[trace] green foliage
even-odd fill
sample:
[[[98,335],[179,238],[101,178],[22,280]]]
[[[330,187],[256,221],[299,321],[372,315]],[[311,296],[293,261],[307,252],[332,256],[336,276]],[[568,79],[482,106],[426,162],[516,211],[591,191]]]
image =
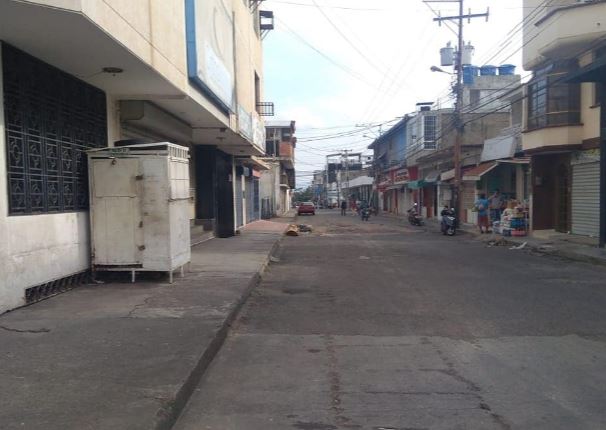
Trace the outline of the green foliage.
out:
[[[293,199],[295,202],[299,202],[312,201],[313,197],[313,194],[312,187],[308,187],[304,189],[298,189],[294,192]]]

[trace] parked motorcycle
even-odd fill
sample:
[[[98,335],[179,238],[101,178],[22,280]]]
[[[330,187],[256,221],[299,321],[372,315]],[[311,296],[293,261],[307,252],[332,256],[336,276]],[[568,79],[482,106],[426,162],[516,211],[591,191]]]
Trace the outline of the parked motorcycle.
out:
[[[412,208],[411,208],[407,211],[408,213],[408,220],[411,225],[420,226],[424,225],[423,224],[423,219],[419,214],[417,209],[418,207],[417,203],[415,203]]]
[[[456,234],[457,225],[458,221],[456,217],[455,211],[454,209],[444,208],[441,213],[441,231],[443,235],[452,236]]]
[[[360,214],[362,221],[369,221],[370,215],[370,208],[367,207],[365,208],[360,209]]]

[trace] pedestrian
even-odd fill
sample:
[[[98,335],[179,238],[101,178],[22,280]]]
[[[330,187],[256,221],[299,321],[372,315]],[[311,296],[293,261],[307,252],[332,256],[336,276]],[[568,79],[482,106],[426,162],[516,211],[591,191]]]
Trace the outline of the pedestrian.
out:
[[[475,207],[477,211],[478,215],[478,226],[480,230],[480,233],[488,233],[489,226],[488,225],[488,210],[489,202],[486,198],[486,194],[481,194],[479,198],[475,203]]]
[[[341,206],[341,214],[342,216],[346,216],[347,203],[344,199],[341,203],[340,208]]]
[[[496,189],[489,199],[490,217],[492,222],[500,221],[501,217],[501,212],[503,208],[504,201],[499,189]]]

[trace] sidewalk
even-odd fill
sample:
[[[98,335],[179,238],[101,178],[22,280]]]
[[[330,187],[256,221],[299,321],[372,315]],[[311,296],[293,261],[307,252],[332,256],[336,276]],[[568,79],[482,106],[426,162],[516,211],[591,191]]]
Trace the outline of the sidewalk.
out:
[[[511,247],[520,246],[525,243],[524,248],[543,254],[548,254],[576,261],[587,262],[595,264],[606,265],[606,250],[598,248],[598,240],[594,238],[554,232],[555,231],[539,231],[525,237],[504,237],[499,234],[481,234],[476,226],[469,224],[462,224],[459,231],[473,235],[476,240],[480,240],[494,246],[507,246]],[[437,229],[439,220],[435,218],[429,221],[435,223]]]
[[[134,283],[112,283],[84,286],[36,304],[0,316],[0,381],[0,429],[86,430],[169,429],[187,401],[205,370],[219,349],[239,309],[257,283],[292,217],[286,217],[251,224],[241,230],[241,235],[227,239],[212,239],[192,248],[191,268],[184,278],[177,277],[172,285],[165,279]]]

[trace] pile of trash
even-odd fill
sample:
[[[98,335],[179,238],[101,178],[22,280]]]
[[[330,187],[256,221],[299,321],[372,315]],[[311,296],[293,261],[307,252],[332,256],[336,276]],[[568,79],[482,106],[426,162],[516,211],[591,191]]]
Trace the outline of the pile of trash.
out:
[[[299,236],[299,233],[311,233],[312,231],[312,227],[311,225],[303,224],[290,224],[286,233],[287,236]]]

